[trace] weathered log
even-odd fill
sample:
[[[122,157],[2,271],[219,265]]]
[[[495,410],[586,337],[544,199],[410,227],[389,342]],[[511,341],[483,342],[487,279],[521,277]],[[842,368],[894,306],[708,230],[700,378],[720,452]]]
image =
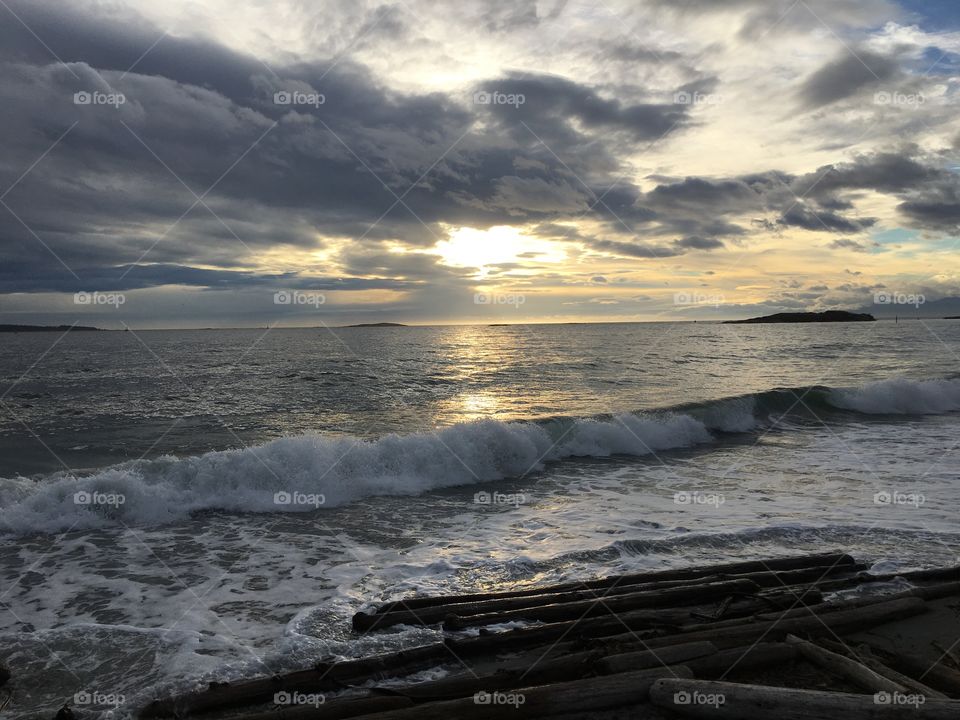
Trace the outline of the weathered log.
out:
[[[830,692],[723,682],[679,679],[662,679],[653,683],[649,691],[650,702],[682,717],[748,720],[838,720],[900,720],[911,717],[921,717],[927,720],[954,720],[960,716],[960,702],[949,700],[925,699],[887,694],[870,695]]]
[[[422,607],[406,607],[406,600],[393,603],[390,610],[379,610],[375,613],[359,612],[353,616],[353,629],[359,631],[366,631],[400,624],[417,625],[430,625],[441,621],[448,615],[453,614],[461,616],[476,615],[618,595],[731,580],[750,580],[762,588],[785,588],[801,583],[818,581],[825,577],[849,573],[867,566],[861,564],[854,565],[820,566],[795,570],[754,572],[743,574],[715,574],[702,577],[649,583],[612,586],[604,589],[584,589],[530,594],[522,596],[433,605]]]
[[[571,654],[556,658],[510,664],[500,668],[494,673],[481,676],[471,673],[401,687],[375,688],[373,692],[402,695],[420,702],[463,698],[482,691],[490,692],[514,689],[524,686],[547,684],[584,678],[596,674],[596,664],[600,657],[600,651],[591,651]]]
[[[363,720],[483,720],[494,718],[540,718],[582,714],[615,708],[635,706],[647,700],[650,686],[658,679],[666,676],[684,679],[692,678],[692,672],[682,664],[668,669],[645,670],[554,684],[521,688],[506,695],[515,700],[515,704],[501,703],[491,692],[464,699],[423,704],[415,707],[366,716]]]
[[[905,687],[912,693],[921,694],[928,698],[949,699],[947,695],[893,669],[882,662],[874,655],[869,646],[859,645],[855,655],[859,661],[876,672]],[[826,638],[820,638],[818,643],[837,653],[844,654],[851,652],[850,648],[843,644]]]
[[[584,638],[596,638],[622,633],[625,629],[646,636],[652,628],[660,635],[684,631],[694,618],[692,609],[678,608],[658,610],[638,610],[611,615],[559,622],[495,633],[482,630],[479,637],[454,642],[460,642],[457,652],[465,655],[474,655],[486,652],[497,652],[515,648],[531,648],[561,639],[578,640]],[[793,595],[772,593],[761,596],[750,596],[735,601],[727,607],[725,616],[733,619],[708,623],[695,623],[698,628],[712,627],[724,623],[743,624],[760,612],[768,612],[770,607],[789,607],[797,602]],[[803,597],[804,602],[815,604],[822,602],[822,596],[815,590]]]
[[[270,702],[276,692],[319,692],[341,688],[346,683],[366,680],[371,677],[397,675],[434,666],[454,659],[443,642],[393,653],[356,660],[337,662],[319,663],[312,668],[271,677],[265,677],[231,683],[217,683],[204,690],[153,701],[140,711],[139,718],[150,718],[195,714],[245,705]]]
[[[317,705],[305,705],[262,711],[231,716],[231,720],[338,720],[363,716],[414,706],[414,700],[398,695],[385,695],[381,696],[369,696],[357,699],[337,699]]]
[[[515,610],[562,603],[591,600],[613,596],[680,587],[686,587],[721,581],[721,576],[713,575],[703,579],[683,580],[613,587],[602,590],[584,590],[542,594],[519,597],[440,605],[411,609],[399,609],[388,612],[369,613],[359,612],[352,617],[353,629],[357,631],[380,629],[399,624],[415,625],[428,625],[441,622],[449,615],[469,616]]]
[[[378,608],[376,612],[389,612],[397,610],[411,610],[432,606],[554,593],[575,590],[597,589],[614,586],[699,578],[710,575],[793,570],[817,566],[834,567],[857,565],[856,560],[847,554],[835,552],[727,563],[709,566],[702,566],[627,574],[591,580],[571,582],[509,591],[468,593],[464,594],[406,598],[402,600],[385,603]]]
[[[952,697],[960,697],[960,673],[944,665],[936,659],[932,660],[916,654],[903,651],[899,651],[894,654],[890,653],[884,655],[888,663],[896,670],[906,675],[947,694]]]
[[[748,580],[729,581],[640,592],[610,597],[599,596],[593,599],[463,617],[452,615],[444,619],[444,628],[455,630],[473,626],[486,625],[516,620],[543,621],[572,620],[641,608],[674,607],[699,603],[733,594],[754,592],[758,589],[755,583]]]
[[[925,612],[929,609],[921,598],[904,598],[897,600],[875,603],[865,606],[819,614],[768,621],[653,638],[643,641],[647,647],[654,648],[686,642],[706,640],[727,648],[748,644],[762,637],[771,641],[783,640],[787,634],[820,633],[826,628],[837,634],[851,632],[898,620]],[[623,643],[628,644],[636,640],[629,634],[606,637],[602,642]]]
[[[717,654],[718,650],[713,643],[702,641],[663,647],[656,650],[646,650],[610,655],[600,658],[596,664],[597,671],[601,674],[613,674],[650,668],[663,667],[679,663],[684,663],[689,665],[688,661]]]
[[[712,679],[722,679],[731,672],[773,667],[795,661],[798,655],[797,650],[786,643],[758,642],[745,647],[738,647],[720,651],[713,655],[692,659],[685,663],[692,671],[697,678]]]
[[[906,694],[909,690],[902,685],[891,680],[877,673],[856,660],[833,652],[814,643],[802,639],[793,635],[788,635],[785,641],[796,647],[802,656],[812,663],[830,672],[844,677],[857,686],[872,693],[883,692],[893,693],[897,692]]]

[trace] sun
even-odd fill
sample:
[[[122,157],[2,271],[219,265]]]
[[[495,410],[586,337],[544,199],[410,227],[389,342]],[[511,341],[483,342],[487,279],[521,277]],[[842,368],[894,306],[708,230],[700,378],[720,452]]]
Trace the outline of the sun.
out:
[[[494,226],[484,230],[468,227],[460,227],[449,232],[449,239],[437,243],[434,250],[443,260],[445,264],[461,267],[476,267],[481,275],[486,274],[488,266],[506,263],[523,263],[561,262],[566,255],[551,242],[524,234],[521,229],[511,226]]]

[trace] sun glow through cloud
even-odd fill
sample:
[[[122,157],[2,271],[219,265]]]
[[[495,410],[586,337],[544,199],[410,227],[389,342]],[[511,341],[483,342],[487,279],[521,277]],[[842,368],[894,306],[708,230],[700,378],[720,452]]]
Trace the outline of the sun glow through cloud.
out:
[[[446,264],[459,267],[478,267],[480,275],[486,275],[488,266],[510,263],[537,262],[562,262],[567,255],[551,241],[529,236],[516,227],[508,226],[495,226],[486,230],[464,227],[451,231],[448,240],[437,242],[435,249]]]

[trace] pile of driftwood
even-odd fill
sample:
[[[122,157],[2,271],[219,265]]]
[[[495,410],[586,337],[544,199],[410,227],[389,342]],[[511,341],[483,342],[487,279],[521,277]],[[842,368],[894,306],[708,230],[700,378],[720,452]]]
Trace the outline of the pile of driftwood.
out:
[[[140,711],[140,718],[225,716],[254,720],[361,718],[366,720],[577,717],[724,718],[776,720],[831,718],[960,718],[960,661],[951,649],[960,636],[955,607],[960,595],[960,567],[887,575],[871,574],[849,554],[832,553],[633,574],[515,591],[397,600],[352,618],[357,633],[378,632],[396,625],[442,626],[446,633],[442,642],[375,657],[324,663],[294,673],[212,686],[190,694],[156,700]],[[438,666],[450,671],[443,679],[417,682],[405,678]],[[877,588],[876,592],[842,593],[846,599],[834,599],[838,590]],[[882,594],[892,580],[909,589]]]

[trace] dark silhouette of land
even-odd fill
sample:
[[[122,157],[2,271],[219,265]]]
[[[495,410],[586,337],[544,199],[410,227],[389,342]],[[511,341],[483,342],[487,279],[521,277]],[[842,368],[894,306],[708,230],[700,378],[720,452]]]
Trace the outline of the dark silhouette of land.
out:
[[[381,322],[377,323],[365,323],[343,326],[348,328],[371,327],[406,327],[406,325],[400,323],[386,322]]]
[[[49,326],[26,325],[0,324],[0,332],[54,332],[79,331],[102,331],[101,328],[86,326],[71,326],[67,325]]]
[[[778,313],[771,315],[741,320],[735,320],[725,321],[726,324],[784,323],[838,322],[850,322],[875,321],[876,319],[873,315],[865,313],[854,313],[845,311],[831,310],[832,311],[818,312]]]

